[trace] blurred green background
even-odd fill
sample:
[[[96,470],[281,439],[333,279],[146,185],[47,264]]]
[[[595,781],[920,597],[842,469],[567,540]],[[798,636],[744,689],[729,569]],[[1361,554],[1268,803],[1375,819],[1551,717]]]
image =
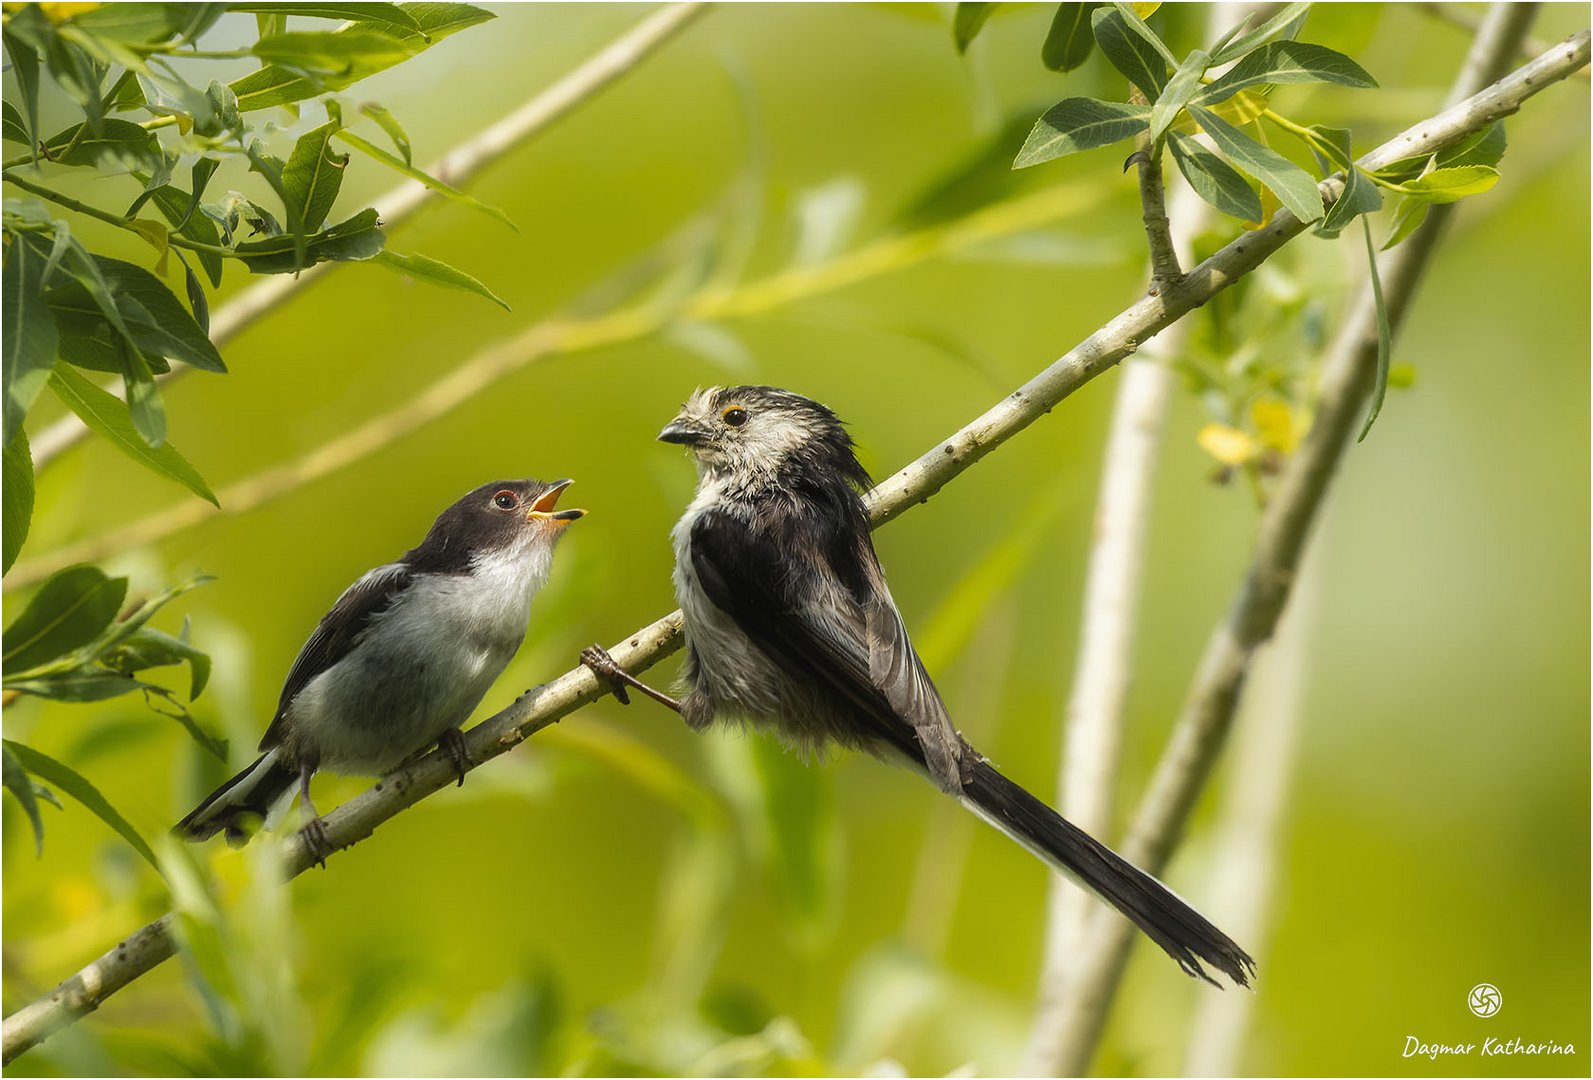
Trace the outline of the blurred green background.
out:
[[[217,489],[304,454],[411,398],[477,352],[559,312],[597,314],[617,297],[591,290],[694,222],[707,243],[669,248],[665,292],[709,278],[735,288],[792,270],[828,287],[731,318],[539,359],[375,454],[242,515],[219,517],[103,562],[146,594],[203,570],[218,577],[156,620],[169,631],[185,613],[217,669],[194,714],[248,760],[302,639],[346,584],[419,540],[437,511],[472,486],[502,476],[576,477],[571,503],[592,511],[567,537],[522,649],[480,715],[671,608],[669,528],[694,486],[689,462],[652,436],[696,384],[769,381],[824,400],[848,420],[874,474],[885,476],[985,409],[1141,294],[1145,270],[1137,193],[1113,149],[1009,174],[1017,141],[1003,124],[1073,94],[1121,95],[1100,59],[1065,77],[1038,63],[1050,6],[1012,5],[959,58],[941,7],[726,5],[470,188],[520,226],[440,203],[395,231],[391,241],[475,273],[515,311],[359,266],[341,267],[230,342],[227,377],[192,374],[168,390],[172,440]],[[1006,1074],[1021,1067],[1039,980],[1047,877],[1040,864],[906,774],[851,755],[812,769],[754,737],[692,734],[660,708],[602,701],[428,800],[277,896],[263,847],[202,849],[223,898],[216,924],[238,986],[201,992],[191,964],[169,962],[9,1069],[13,1074],[738,1072]],[[1244,939],[1262,965],[1236,1070],[1261,1074],[1586,1073],[1589,1030],[1588,82],[1573,77],[1512,117],[1500,184],[1463,205],[1394,351],[1417,375],[1345,461],[1318,548],[1297,734],[1286,775],[1267,925]],[[1100,460],[1117,375],[1109,373],[876,538],[893,590],[961,729],[1014,778],[1052,798]],[[1211,417],[1199,398],[1176,396],[1158,478],[1119,806],[1132,808],[1247,557],[1259,511],[1244,484],[1218,485],[1194,435]],[[5,800],[4,993],[8,1013],[172,904],[163,883],[82,807],[49,808],[43,857]],[[343,94],[383,103],[402,120],[423,163],[521,103],[645,15],[643,6],[496,6],[499,17]],[[1353,127],[1361,150],[1439,108],[1469,35],[1411,5],[1321,5],[1301,37],[1349,52],[1382,83],[1376,91],[1284,87],[1276,97],[1298,119]],[[128,698],[93,707],[13,704],[5,732],[77,766],[147,836],[158,836],[222,774],[177,727]],[[183,493],[93,440],[44,472],[24,561],[183,500]],[[1140,941],[1096,1070],[1158,1075],[1183,1070],[1197,1007],[1211,995]],[[1337,244],[1303,237],[1270,263],[1252,295],[1285,297],[1329,334],[1364,261],[1354,235]],[[900,235],[934,235],[992,202],[1046,191],[1055,212],[1023,232],[942,253],[902,246],[841,282],[832,261]],[[1220,796],[1259,779],[1228,767],[1206,798],[1167,880],[1222,926]],[[1575,1044],[1575,1057],[1433,1061],[1400,1056],[1406,1041],[1478,1041],[1486,1033]],[[392,176],[356,159],[333,219],[388,189]],[[1554,41],[1586,23],[1586,5],[1546,5],[1534,33]],[[1485,980],[1503,990],[1503,1013],[1484,1023],[1465,1011],[1466,991]],[[1206,12],[1195,6],[1162,13],[1174,41],[1193,46]],[[364,789],[362,780],[319,778],[323,810]],[[74,219],[73,230],[145,264],[147,253]],[[117,204],[131,180],[81,182],[81,196]],[[253,40],[251,18],[225,17],[215,47]]]

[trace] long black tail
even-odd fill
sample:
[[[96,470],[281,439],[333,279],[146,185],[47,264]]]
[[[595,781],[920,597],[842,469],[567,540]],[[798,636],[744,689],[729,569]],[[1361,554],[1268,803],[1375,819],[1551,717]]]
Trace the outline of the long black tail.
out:
[[[267,818],[281,801],[291,796],[299,777],[297,770],[283,763],[279,751],[272,750],[233,777],[211,794],[173,828],[173,832],[189,841],[202,841],[225,829],[229,844],[243,844],[263,820]]]
[[[1068,821],[1036,797],[1002,775],[975,752],[975,763],[964,774],[963,801],[969,808],[1113,905],[1174,959],[1186,973],[1217,985],[1201,965],[1201,959],[1228,975],[1238,985],[1247,986],[1256,969],[1251,956],[1155,878],[1142,871]]]

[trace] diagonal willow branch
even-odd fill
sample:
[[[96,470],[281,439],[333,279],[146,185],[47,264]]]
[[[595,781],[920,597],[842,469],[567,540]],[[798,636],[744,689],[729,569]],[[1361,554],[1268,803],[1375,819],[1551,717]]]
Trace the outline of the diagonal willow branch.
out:
[[[1286,211],[1280,211],[1265,228],[1240,238],[1200,264],[1176,287],[1137,302],[992,408],[877,486],[868,499],[873,524],[884,524],[926,500],[998,446],[1038,420],[1070,394],[1135,350],[1136,346],[1248,273],[1306,227]],[[0,1060],[8,1062],[60,1028],[96,1009],[104,1000],[174,954],[170,916],[148,925],[58,986],[52,993],[13,1012],[0,1027]],[[1362,159],[1363,167],[1374,168],[1407,156],[1417,147],[1431,153],[1485,126],[1588,62],[1589,35],[1584,32],[1475,97],[1411,128]],[[582,666],[535,689],[465,734],[469,750],[478,762],[494,757],[602,695],[596,678]],[[327,834],[335,849],[345,848],[371,835],[381,823],[450,783],[456,774],[448,756],[433,754],[381,781],[326,817]],[[673,652],[682,644],[679,611],[637,631],[610,651],[623,668],[639,673]],[[287,844],[287,873],[294,876],[309,867],[309,855],[298,836]],[[1335,200],[1343,183],[1332,178],[1320,185],[1326,199]],[[1316,498],[1325,490],[1325,481],[1316,487]]]
[[[451,149],[424,171],[455,187],[463,186],[488,166],[542,132],[623,76],[708,9],[703,0],[690,0],[661,7],[528,102],[483,131]],[[308,285],[332,272],[341,263],[327,260],[293,275],[276,275],[251,285],[216,311],[210,326],[210,338],[217,348]],[[373,201],[386,228],[396,226],[441,197],[419,181],[408,180]],[[71,413],[35,435],[30,442],[36,472],[83,439],[89,430]],[[164,382],[180,377],[192,368],[178,364],[158,379]],[[187,244],[174,235],[172,244]]]
[[[1226,741],[1253,658],[1273,633],[1293,589],[1308,539],[1342,455],[1358,429],[1375,375],[1378,340],[1375,300],[1370,284],[1357,300],[1323,366],[1316,416],[1304,443],[1285,470],[1261,520],[1257,548],[1230,613],[1215,629],[1171,738],[1133,820],[1122,850],[1126,857],[1154,875],[1164,868]],[[1132,942],[1132,926],[1096,913],[1086,938],[1090,944],[1076,960],[1073,992],[1053,1019],[1055,1056],[1046,1063],[1059,1076],[1081,1075],[1099,1042]],[[1585,30],[1493,86],[1451,106],[1442,114],[1497,118],[1508,102],[1526,100],[1504,92],[1510,86],[1531,96],[1552,79],[1563,79],[1587,63],[1589,36]],[[1425,223],[1382,262],[1380,272],[1391,330],[1398,329],[1444,226],[1455,210],[1452,204],[1433,207]],[[1532,5],[1495,4],[1457,79],[1451,101],[1494,78],[1514,55],[1534,13]],[[1384,156],[1389,147],[1406,141],[1409,132],[1360,160],[1367,169],[1410,155],[1407,150]]]

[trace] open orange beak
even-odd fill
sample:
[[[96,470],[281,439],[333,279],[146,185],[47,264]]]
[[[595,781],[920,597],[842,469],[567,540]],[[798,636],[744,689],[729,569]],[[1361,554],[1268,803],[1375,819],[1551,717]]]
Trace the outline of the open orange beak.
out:
[[[560,495],[574,480],[564,479],[553,484],[549,490],[535,500],[527,514],[527,521],[543,520],[562,527],[584,516],[587,511],[582,509],[555,510]]]

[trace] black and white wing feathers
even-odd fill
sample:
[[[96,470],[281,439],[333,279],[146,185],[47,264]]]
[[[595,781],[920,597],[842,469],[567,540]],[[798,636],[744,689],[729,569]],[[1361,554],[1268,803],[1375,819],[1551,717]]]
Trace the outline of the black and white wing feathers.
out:
[[[308,683],[347,656],[376,616],[387,610],[416,579],[416,575],[405,563],[389,563],[367,572],[344,592],[320,621],[300,651],[285,680],[275,715],[260,744],[262,752],[280,744],[282,720],[292,702]]]

